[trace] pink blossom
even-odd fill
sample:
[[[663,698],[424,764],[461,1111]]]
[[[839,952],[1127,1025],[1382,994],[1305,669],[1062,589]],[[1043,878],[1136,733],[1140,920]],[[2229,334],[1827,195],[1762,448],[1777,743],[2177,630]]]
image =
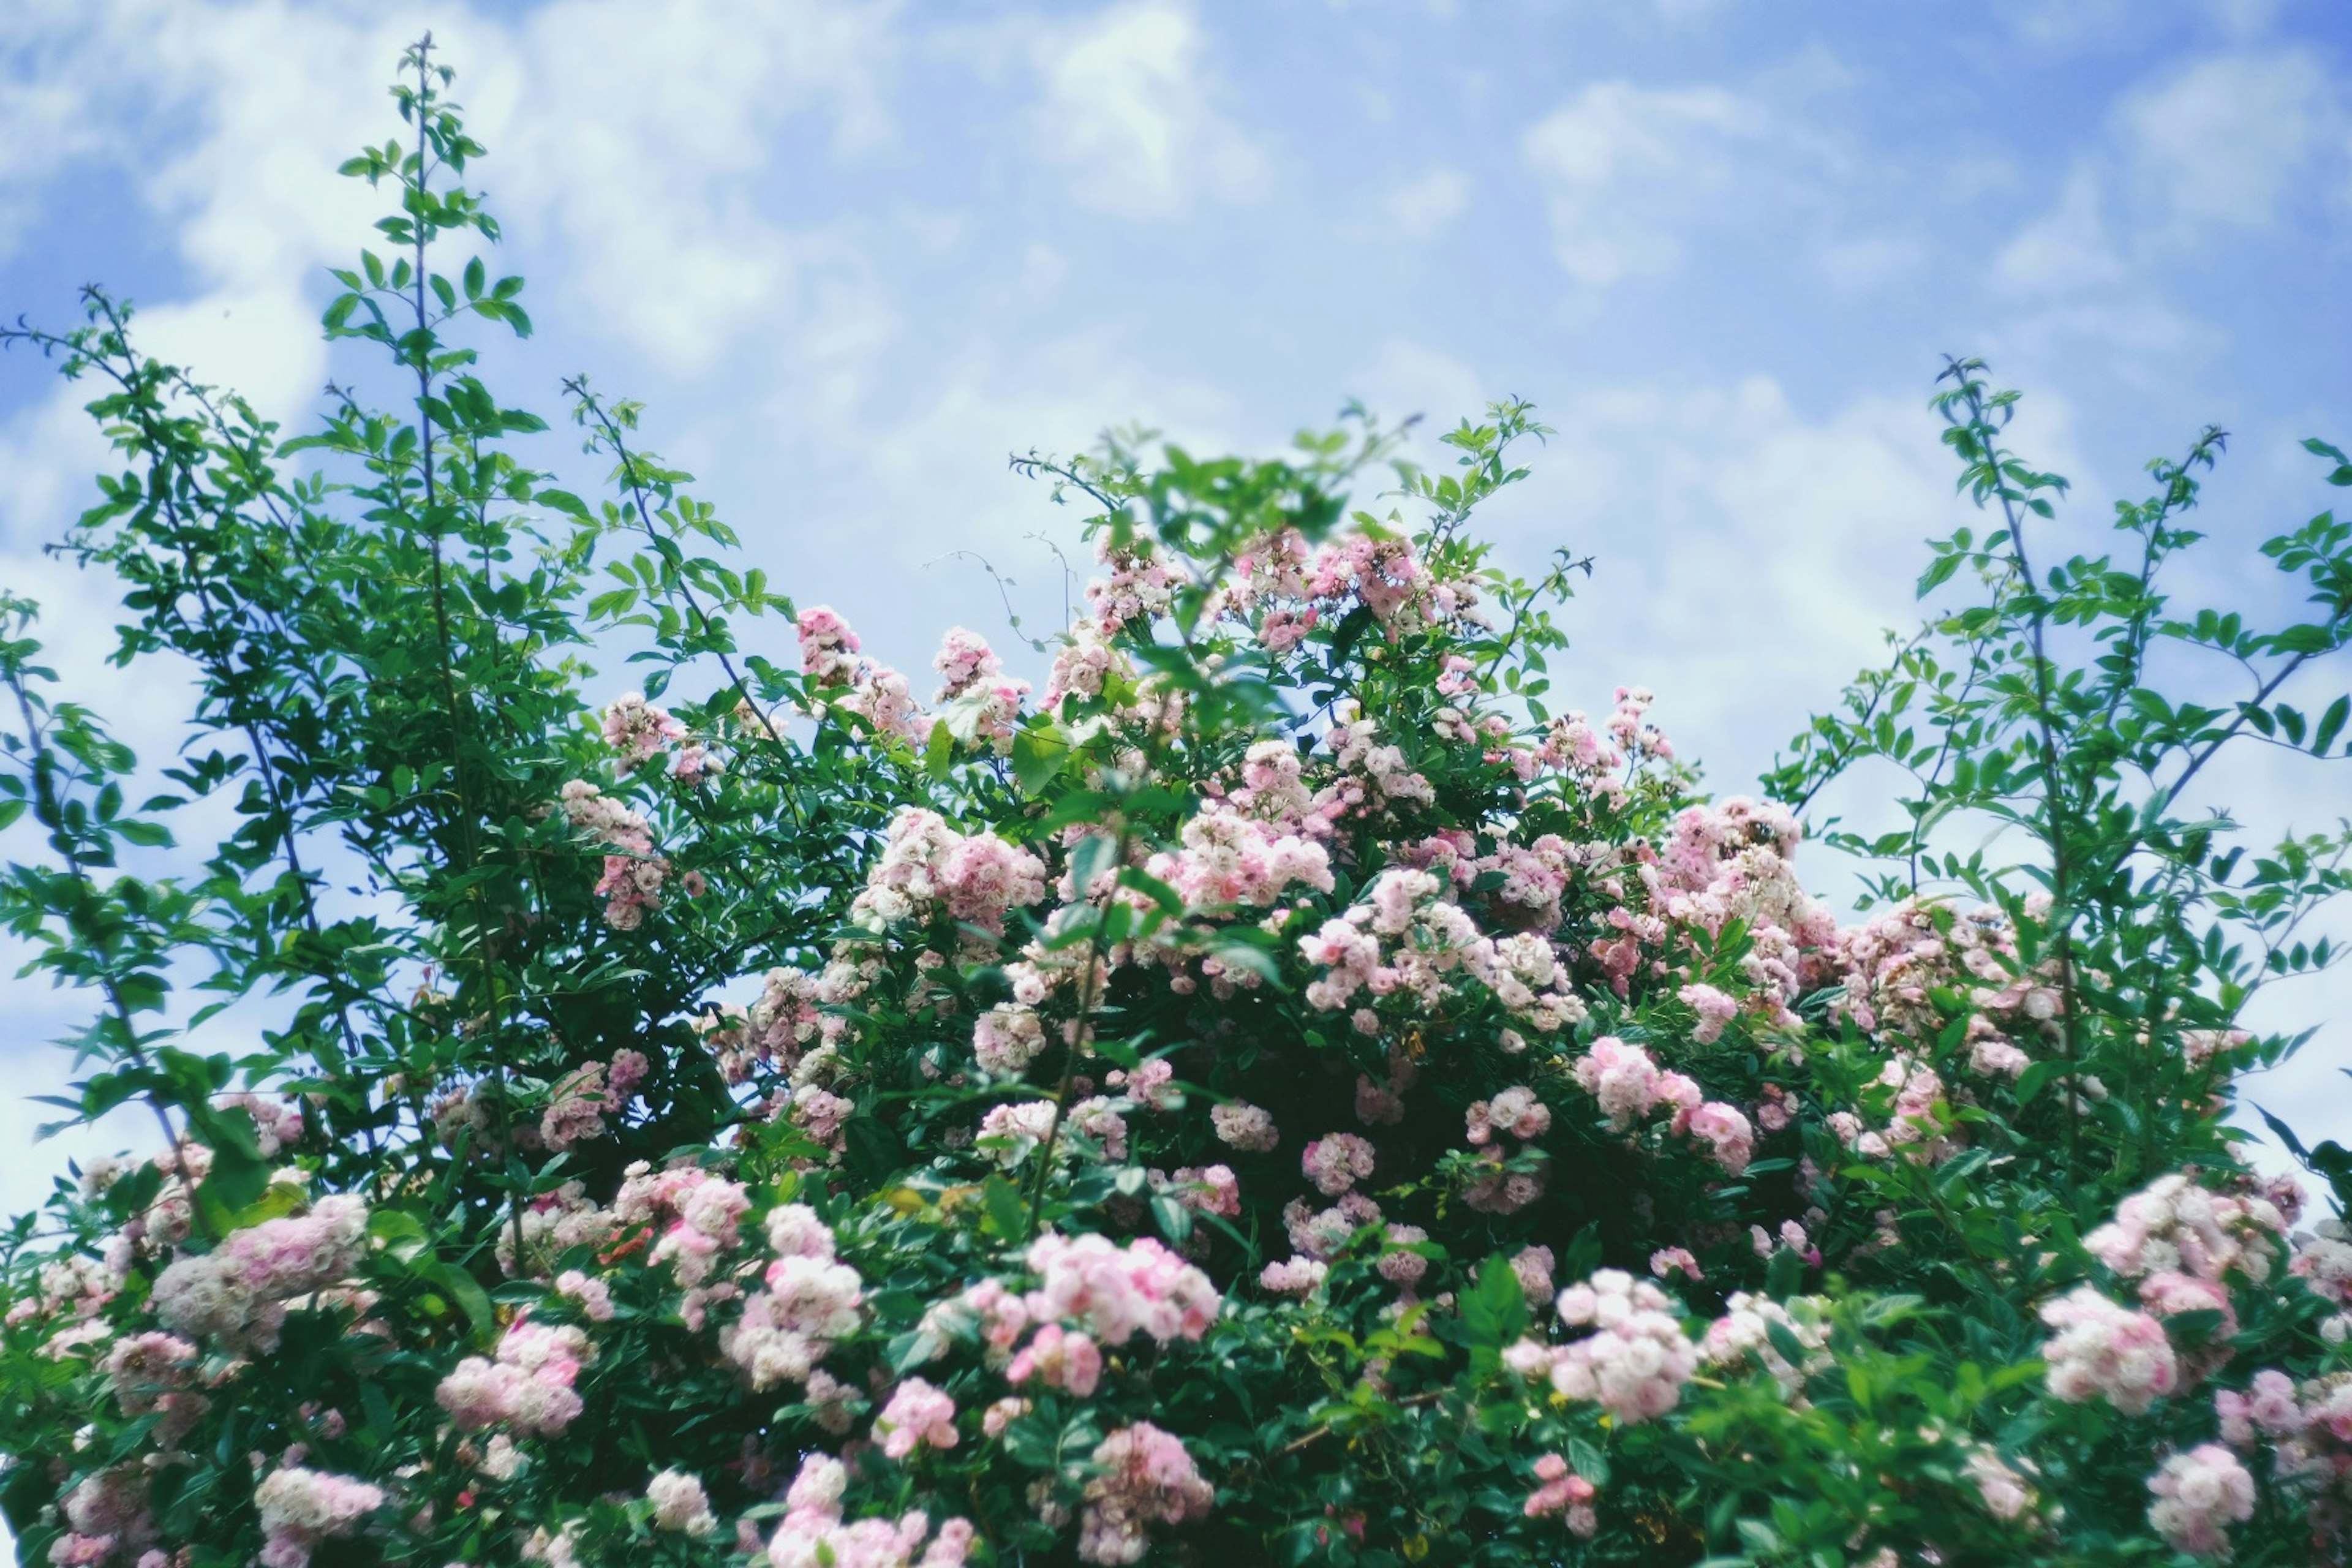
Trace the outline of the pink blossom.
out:
[[[1525,1500],[1522,1512],[1529,1519],[1562,1515],[1573,1534],[1588,1539],[1597,1532],[1598,1519],[1592,1505],[1598,1490],[1590,1480],[1574,1473],[1560,1456],[1548,1453],[1538,1458],[1534,1468],[1539,1485]]]
[[[1220,1140],[1229,1145],[1248,1152],[1266,1152],[1277,1145],[1279,1135],[1270,1113],[1258,1107],[1238,1100],[1211,1108],[1212,1127]]]
[[[1090,1458],[1098,1474],[1087,1484],[1078,1553],[1083,1563],[1122,1565],[1142,1561],[1150,1546],[1147,1525],[1174,1525],[1205,1516],[1214,1502],[1214,1490],[1202,1477],[1181,1442],[1173,1436],[1146,1422],[1115,1429],[1094,1451]]]
[[[652,1519],[656,1528],[696,1537],[709,1536],[716,1531],[717,1521],[701,1481],[690,1473],[674,1468],[662,1471],[649,1480],[646,1495],[652,1507]]]
[[[1139,1331],[1158,1342],[1200,1339],[1215,1317],[1222,1300],[1208,1277],[1150,1237],[1138,1238],[1121,1247],[1097,1234],[1069,1237],[1049,1233],[1031,1245],[1025,1258],[1040,1281],[1025,1300],[1032,1321],[1082,1323],[1102,1344],[1119,1345]]]
[[[2156,1500],[2147,1510],[2148,1523],[2175,1549],[2196,1556],[2217,1558],[2229,1554],[2228,1525],[2252,1518],[2256,1498],[2253,1478],[2227,1447],[2208,1443],[2168,1459],[2147,1482]]]
[[[621,755],[623,772],[630,771],[685,736],[685,726],[664,708],[648,701],[641,692],[627,692],[607,706],[602,715],[601,732],[607,746]]]
[[[1679,1403],[1681,1388],[1697,1368],[1697,1352],[1683,1332],[1669,1298],[1654,1285],[1612,1268],[1561,1292],[1556,1309],[1562,1322],[1571,1327],[1591,1326],[1594,1332],[1554,1353],[1549,1376],[1556,1391],[1570,1400],[1596,1401],[1618,1421],[1639,1422],[1661,1415]]]
[[[266,1540],[259,1557],[265,1568],[306,1568],[312,1549],[326,1539],[349,1536],[386,1501],[383,1489],[350,1477],[290,1467],[271,1472],[256,1489],[253,1500]]]
[[[1708,1276],[1698,1267],[1698,1258],[1694,1258],[1686,1246],[1666,1246],[1649,1256],[1649,1272],[1662,1279],[1678,1269],[1693,1279],[1705,1279]]]
[[[953,1399],[921,1378],[909,1378],[898,1384],[876,1421],[873,1436],[888,1458],[904,1461],[922,1445],[943,1450],[956,1446],[959,1438],[954,1424],[956,1410]]]
[[[1259,1281],[1263,1288],[1273,1293],[1303,1296],[1320,1287],[1328,1273],[1328,1265],[1317,1259],[1295,1257],[1286,1260],[1268,1263],[1262,1269]]]
[[[2126,1415],[2143,1415],[2158,1397],[2171,1393],[2179,1381],[2179,1364],[2162,1327],[2153,1317],[2118,1306],[2086,1284],[2041,1307],[2040,1317],[2057,1333],[2042,1347],[2050,1392],[2058,1399],[2079,1403],[2102,1396]]]
[[[1373,1173],[1376,1153],[1370,1142],[1352,1133],[1333,1133],[1309,1142],[1303,1153],[1301,1163],[1303,1172],[1326,1196],[1337,1196]]]
[[[1678,1129],[1707,1142],[1714,1159],[1730,1174],[1737,1176],[1746,1170],[1753,1152],[1754,1131],[1744,1114],[1731,1106],[1718,1102],[1707,1102],[1677,1119]]]
[[[1699,1045],[1711,1044],[1719,1039],[1728,1024],[1738,1015],[1738,1002],[1733,997],[1710,984],[1690,984],[1680,988],[1678,998],[1696,1013],[1697,1022],[1693,1032],[1693,1040]]]
[[[1593,1095],[1613,1128],[1622,1131],[1646,1114],[1658,1098],[1658,1070],[1647,1052],[1612,1035],[1595,1039],[1584,1057],[1576,1061],[1574,1071],[1579,1083]]]
[[[1085,1334],[1065,1331],[1056,1323],[1045,1324],[1006,1368],[1006,1381],[1018,1385],[1035,1376],[1050,1386],[1064,1388],[1082,1399],[1094,1394],[1102,1370],[1102,1359],[1098,1347]]]
[[[1473,1101],[1466,1113],[1467,1139],[1474,1145],[1486,1145],[1498,1130],[1522,1141],[1531,1141],[1543,1135],[1551,1126],[1551,1112],[1530,1089],[1515,1086],[1500,1091],[1490,1100]]]

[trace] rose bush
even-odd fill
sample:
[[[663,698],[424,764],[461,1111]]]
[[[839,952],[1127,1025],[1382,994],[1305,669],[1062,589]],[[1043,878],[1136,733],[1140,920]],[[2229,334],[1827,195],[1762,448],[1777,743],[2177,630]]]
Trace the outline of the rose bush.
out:
[[[396,91],[404,136],[345,165],[397,199],[325,316],[394,371],[392,412],[341,393],[317,431],[295,438],[137,349],[124,308],[93,291],[84,329],[12,334],[87,381],[123,462],[68,543],[125,584],[121,658],[184,659],[199,705],[160,795],[134,807],[135,760],[40,668],[28,605],[8,602],[1,816],[37,840],[0,894],[37,968],[93,995],[74,1115],[148,1105],[163,1153],[85,1169],[6,1239],[0,1497],[24,1560],[71,1568],[635,1563],[873,1568],[981,1563],[1946,1563],[2335,1561],[2352,1536],[2352,1241],[2231,1141],[2232,1079],[2292,1047],[2242,1025],[2253,989],[2335,956],[2299,932],[2345,882],[2341,833],[2243,856],[2189,787],[2225,748],[2263,742],[2337,758],[2349,701],[2301,695],[2352,633],[2352,529],[2326,516],[2264,548],[2319,606],[2295,624],[2173,606],[2161,585],[2218,433],[2118,511],[2122,560],[2059,555],[2055,481],[2000,446],[2012,399],[1955,363],[1937,404],[1991,532],[1941,541],[1921,589],[1944,607],[1801,736],[1761,799],[1705,795],[1634,689],[1572,709],[1548,684],[1572,561],[1515,578],[1467,526],[1541,427],[1516,403],[1447,434],[1454,472],[1412,468],[1370,510],[1346,497],[1395,458],[1394,436],[1360,420],[1277,459],[1207,458],[1134,443],[1022,466],[1086,509],[1101,570],[1035,692],[969,630],[945,635],[935,688],[868,658],[844,617],[773,593],[689,480],[636,446],[639,410],[569,383],[573,420],[611,479],[593,504],[519,455],[545,423],[493,395],[462,334],[479,323],[529,331],[517,281],[485,270],[496,223],[460,182],[478,154],[423,47]],[[1847,774],[1905,806],[1898,832],[1836,841],[1881,865],[1872,913],[1844,926],[1798,877],[1802,811]],[[2255,694],[2222,703],[2155,684],[2152,650],[2251,669]],[[234,823],[200,858],[172,847],[172,814]],[[788,617],[799,668],[761,656],[740,627]],[[187,1031],[216,1016],[251,1030],[243,1052],[200,1054]],[[1978,822],[2005,826],[2013,859],[1950,847]],[[628,650],[635,691],[590,675],[593,651]]]

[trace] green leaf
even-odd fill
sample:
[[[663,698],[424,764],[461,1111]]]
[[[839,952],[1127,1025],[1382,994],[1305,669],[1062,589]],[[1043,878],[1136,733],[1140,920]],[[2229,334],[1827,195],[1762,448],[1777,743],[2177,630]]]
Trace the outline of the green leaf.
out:
[[[867,1184],[877,1186],[901,1168],[907,1158],[907,1147],[896,1130],[874,1116],[863,1113],[848,1118],[842,1126],[846,1158],[851,1168]]]
[[[2348,720],[2352,720],[2352,695],[2339,695],[2326,710],[2313,733],[2311,750],[2315,755],[2326,756],[2336,740],[2343,731]]]
[[[427,1258],[413,1268],[415,1277],[436,1291],[465,1315],[478,1335],[488,1336],[496,1327],[495,1309],[487,1292],[468,1272],[445,1260]]]
[[[1033,797],[1042,793],[1064,767],[1070,756],[1070,746],[1051,721],[1040,719],[1014,733],[1010,758],[1016,782],[1024,795]]]
[[[1530,1315],[1519,1279],[1507,1258],[1498,1253],[1489,1256],[1480,1268],[1475,1286],[1461,1297],[1462,1323],[1466,1341],[1475,1348],[1496,1351],[1517,1340],[1527,1329]]]

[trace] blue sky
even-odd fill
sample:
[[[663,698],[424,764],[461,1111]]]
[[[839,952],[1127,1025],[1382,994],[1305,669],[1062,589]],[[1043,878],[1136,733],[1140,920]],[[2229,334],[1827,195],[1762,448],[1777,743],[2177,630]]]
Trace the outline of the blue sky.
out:
[[[15,0],[0,11],[0,308],[64,323],[79,282],[102,279],[142,302],[154,348],[295,419],[334,368],[313,332],[329,265],[349,258],[375,209],[333,164],[393,125],[382,85],[403,41],[431,26],[491,154],[478,177],[508,223],[504,266],[530,276],[540,336],[497,362],[510,396],[551,407],[567,372],[648,401],[650,438],[703,485],[789,592],[841,608],[887,659],[917,668],[950,624],[1003,630],[994,588],[947,552],[979,550],[1013,576],[1034,624],[1060,598],[1038,531],[1068,542],[1071,520],[1004,468],[1009,450],[1072,448],[1105,425],[1142,419],[1198,446],[1269,447],[1355,397],[1444,423],[1503,393],[1532,397],[1560,433],[1489,526],[1524,565],[1562,544],[1597,557],[1566,679],[1596,704],[1620,681],[1654,686],[1661,721],[1734,792],[1910,611],[1920,540],[1958,516],[1925,399],[1943,352],[1983,353],[2030,395],[2021,442],[2078,482],[2068,547],[2095,548],[2109,500],[2210,420],[2234,433],[2202,522],[2216,537],[2210,591],[2265,591],[2250,546],[2329,503],[2299,437],[2352,436],[2352,12],[2338,0],[1997,0],[1973,8],[1785,0],[1132,1],[1080,5],[214,3],[201,0]],[[81,503],[100,453],[70,394],[21,354],[0,363],[0,580],[47,600],[62,658],[131,737],[168,745],[170,694],[100,669],[106,595],[37,553]],[[2254,1090],[2317,1131],[2352,1135],[2352,1098],[2334,1091],[2352,1030],[2333,1023],[2296,1066]],[[2220,785],[2255,821],[2316,826],[2352,808],[2344,779],[2254,765]],[[64,1066],[40,1041],[68,1016],[47,994],[0,980],[7,1082],[45,1089]],[[2346,1013],[2352,991],[2333,981],[2280,995],[2278,1023]],[[12,1156],[0,1181],[9,1208],[37,1191],[49,1160]],[[7,1104],[0,1131],[40,1118]]]

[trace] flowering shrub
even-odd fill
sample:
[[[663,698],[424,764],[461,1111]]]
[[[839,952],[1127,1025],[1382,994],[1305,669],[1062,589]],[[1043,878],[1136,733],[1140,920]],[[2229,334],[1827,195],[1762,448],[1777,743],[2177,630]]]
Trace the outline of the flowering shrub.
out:
[[[422,48],[397,94],[407,136],[346,166],[398,198],[326,314],[330,335],[375,345],[416,389],[394,413],[345,398],[296,439],[142,353],[107,295],[74,333],[15,332],[88,380],[124,462],[68,542],[126,583],[123,657],[180,656],[199,682],[194,732],[156,799],[130,805],[134,760],[38,666],[27,605],[7,601],[0,816],[37,840],[0,892],[38,968],[92,994],[77,1114],[143,1102],[163,1152],[82,1171],[5,1241],[0,1498],[24,1561],[99,1568],[628,1562],[804,1568],[981,1563],[1909,1563],[2339,1560],[2352,1528],[2352,1243],[2231,1141],[2231,1079],[2290,1048],[2240,1023],[2259,984],[2332,960],[2295,932],[2344,884],[2345,837],[2295,839],[2249,861],[2186,790],[2219,752],[2251,739],[2336,758],[2352,699],[2290,706],[2352,632],[2352,528],[2325,516],[2264,548],[2320,607],[2297,625],[2172,606],[2159,585],[2217,435],[2118,512],[2128,561],[2057,558],[2054,481],[2000,446],[2011,400],[1956,363],[1938,406],[1992,532],[1941,541],[1921,591],[1969,590],[1803,734],[1761,799],[1706,797],[1634,689],[1579,710],[1549,686],[1570,561],[1529,584],[1498,568],[1467,524],[1540,427],[1515,403],[1447,435],[1454,472],[1400,466],[1389,511],[1349,505],[1393,440],[1361,422],[1269,461],[1131,450],[1021,465],[1087,508],[1102,572],[1034,693],[968,629],[946,635],[934,697],[866,654],[844,617],[773,594],[686,477],[635,446],[638,410],[570,383],[572,417],[612,485],[593,505],[518,455],[544,423],[492,394],[461,333],[478,322],[529,331],[517,280],[434,269],[449,236],[497,237],[463,175],[478,154]],[[1904,829],[1838,843],[1873,860],[1874,910],[1845,928],[1798,877],[1805,809],[1830,780],[1871,766],[1903,776]],[[169,999],[184,984],[268,1020],[244,1053],[199,1055]],[[2254,670],[2257,693],[2226,707],[2149,684],[2157,647]],[[166,826],[199,802],[234,826],[199,861]],[[2007,864],[1946,847],[1973,819],[2032,847]],[[796,670],[738,635],[767,616],[791,621]],[[628,650],[634,691],[587,674],[590,649]]]

